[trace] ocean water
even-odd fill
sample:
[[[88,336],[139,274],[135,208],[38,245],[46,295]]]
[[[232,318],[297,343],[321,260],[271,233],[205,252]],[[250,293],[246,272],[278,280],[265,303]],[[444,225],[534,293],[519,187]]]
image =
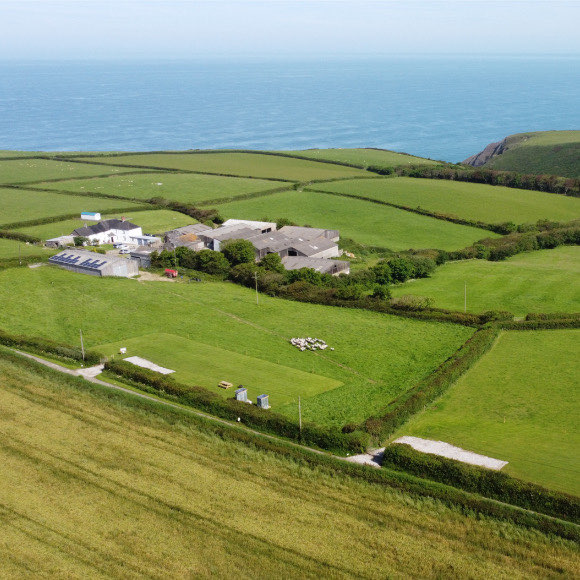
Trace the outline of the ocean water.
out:
[[[0,62],[0,149],[83,151],[194,149],[199,148],[298,149],[320,147],[380,147],[448,161],[460,161],[506,135],[525,131],[580,128],[580,58],[516,58],[454,58],[426,57],[288,62],[280,61],[97,62]]]

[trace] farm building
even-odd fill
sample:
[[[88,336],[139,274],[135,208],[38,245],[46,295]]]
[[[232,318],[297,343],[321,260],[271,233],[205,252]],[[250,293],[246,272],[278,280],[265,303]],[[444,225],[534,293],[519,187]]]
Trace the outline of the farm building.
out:
[[[259,233],[266,233],[274,231],[277,229],[277,224],[273,222],[265,222],[248,220],[232,219],[228,219],[221,225],[224,227],[235,225],[244,225],[253,229],[261,230]]]
[[[165,242],[164,249],[171,251],[178,247],[186,247],[194,251],[198,251],[204,248],[205,244],[199,237],[200,234],[206,231],[212,231],[212,227],[198,223],[174,229],[165,233],[164,240]]]
[[[340,238],[338,230],[329,230],[316,228],[293,226],[284,226],[278,231],[293,239],[299,239],[303,241],[310,241],[321,238],[325,238],[337,243]]]
[[[116,219],[109,219],[94,225],[77,228],[70,234],[74,237],[84,237],[88,239],[92,242],[97,242],[101,244],[120,243],[124,242],[129,243],[132,236],[143,236],[142,228],[128,221]]]
[[[81,219],[85,220],[96,221],[100,221],[101,219],[101,214],[98,212],[82,212],[81,215]]]
[[[236,240],[243,239],[248,240],[262,233],[260,228],[254,227],[245,223],[239,223],[226,226],[223,225],[213,230],[201,232],[198,236],[204,243],[206,247],[212,250],[219,251],[221,242],[228,240]]]
[[[161,246],[161,239],[155,236],[149,235],[130,235],[129,238],[129,243],[139,246],[148,247]]]
[[[109,256],[85,250],[75,249],[70,248],[62,251],[48,259],[50,263],[74,272],[103,277],[106,276],[129,277],[137,275],[139,266],[137,261],[118,257]]]
[[[283,258],[282,259],[282,263],[287,270],[297,270],[303,268],[310,268],[315,270],[320,273],[329,274],[335,276],[341,274],[350,274],[350,264],[348,261],[336,260],[331,260],[324,258],[294,257],[288,256]]]
[[[56,248],[69,246],[74,244],[74,240],[73,236],[68,236],[64,235],[66,236],[61,236],[53,238],[46,240],[45,245],[50,248]]]
[[[130,252],[130,259],[137,261],[139,267],[144,268],[149,268],[151,265],[151,254],[157,249],[149,247],[144,247],[142,246]]]

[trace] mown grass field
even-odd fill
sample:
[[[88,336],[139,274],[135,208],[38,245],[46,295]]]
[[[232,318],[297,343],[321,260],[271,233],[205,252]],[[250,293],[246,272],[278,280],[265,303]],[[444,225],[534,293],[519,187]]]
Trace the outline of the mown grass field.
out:
[[[472,260],[449,262],[438,268],[430,278],[415,280],[391,287],[394,296],[409,294],[432,297],[435,306],[455,310],[463,310],[465,284],[467,284],[467,311],[477,313],[494,309],[507,310],[519,316],[532,312],[580,312],[580,249],[576,246],[564,246],[553,249],[520,254],[500,262]]]
[[[119,219],[124,216],[130,221],[141,227],[144,233],[162,234],[166,231],[194,223],[196,223],[196,220],[184,214],[168,210],[146,210],[135,212],[111,213],[103,214],[101,219],[110,219],[114,218]],[[79,219],[70,219],[51,223],[25,227],[17,230],[19,232],[38,237],[45,240],[62,235],[69,235],[74,229],[95,223]],[[66,196],[60,196],[66,199]],[[124,205],[128,202],[122,202]]]
[[[241,384],[248,389],[248,398],[255,403],[258,395],[268,392],[270,406],[277,407],[291,403],[295,404],[298,385],[301,393],[305,398],[341,386],[341,382],[322,376],[295,369],[206,344],[165,333],[156,333],[96,347],[97,351],[116,358],[139,356],[175,371],[170,376],[179,382],[201,386],[224,397],[233,397],[235,389]],[[218,387],[218,383],[224,380],[234,383],[234,387],[227,390]],[[127,349],[126,354],[120,355],[119,350],[122,346]]]
[[[77,343],[81,327],[86,348],[144,337],[153,333],[167,333],[211,347],[227,350],[256,360],[256,365],[266,362],[281,366],[280,373],[289,368],[343,383],[340,387],[302,399],[303,418],[321,423],[340,425],[350,421],[361,421],[387,404],[391,399],[412,386],[447,358],[473,333],[473,329],[456,325],[421,322],[367,311],[336,308],[293,302],[261,295],[258,307],[252,290],[228,283],[198,283],[142,282],[124,279],[94,278],[48,266],[36,269],[9,270],[0,272],[0,328],[13,332],[48,337],[58,341]],[[290,337],[320,337],[336,350],[323,353],[301,352],[288,343]],[[275,409],[295,418],[296,402]],[[289,397],[303,396],[302,387],[300,382],[293,384]],[[152,362],[172,368],[161,354]],[[251,385],[258,385],[261,371],[248,379]],[[215,375],[208,371],[205,384],[215,383]],[[196,352],[194,344],[190,353],[194,367]],[[15,284],[23,291],[14,293]],[[185,351],[180,357],[186,359]]]
[[[420,208],[431,211],[489,223],[498,223],[511,221],[517,224],[534,223],[541,219],[548,219],[558,221],[568,221],[580,218],[580,199],[542,192],[479,184],[441,180],[399,177],[373,180],[354,180],[315,185],[316,189],[356,195],[414,208]]]
[[[577,546],[504,522],[467,516],[430,498],[418,498],[341,476],[332,477],[292,460],[220,438],[194,419],[102,392],[96,386],[15,365],[0,359],[0,408],[0,460],[3,467],[0,482],[2,529],[0,559],[5,577],[148,577],[235,576],[262,578],[351,577],[381,578],[398,575],[431,578],[446,576],[481,578],[498,577],[521,578],[574,575],[579,565]]]
[[[178,169],[247,177],[268,178],[291,180],[296,181],[308,181],[314,179],[326,179],[359,175],[369,176],[367,171],[336,165],[307,161],[280,156],[249,153],[155,153],[94,158],[94,160],[104,163],[118,165],[130,165],[142,167],[157,167],[169,169]]]
[[[387,150],[360,148],[353,149],[314,149],[290,151],[282,151],[282,153],[287,153],[294,154],[315,159],[319,159],[357,164],[365,166],[374,165],[389,167],[412,165],[432,165],[437,163],[437,161]]]
[[[80,217],[81,211],[98,211],[104,213],[118,208],[137,207],[139,205],[125,200],[121,200],[98,198],[91,198],[80,196],[73,196],[34,191],[30,191],[0,188],[0,226],[8,224],[54,216],[65,215],[78,212]]]
[[[42,184],[42,186],[50,189],[72,191],[82,193],[93,192],[145,200],[155,197],[163,197],[170,200],[194,204],[203,201],[234,197],[250,193],[274,189],[278,187],[290,186],[286,183],[267,180],[251,179],[195,174],[155,173],[143,173],[139,174],[125,174]]]
[[[464,248],[477,240],[496,235],[481,229],[459,225],[360,200],[339,197],[321,193],[302,191],[278,193],[253,199],[236,201],[216,206],[222,215],[228,218],[259,219],[266,217],[270,219],[287,218],[298,224],[340,230],[341,238],[351,238],[362,244],[371,245],[397,250],[428,248],[435,248],[448,250]]]
[[[445,441],[466,449],[510,462],[503,470],[514,476],[565,492],[580,495],[580,461],[578,457],[580,438],[577,427],[577,411],[580,405],[580,393],[578,389],[578,345],[580,330],[552,330],[548,331],[515,331],[502,333],[493,348],[481,359],[442,397],[423,413],[417,415],[399,431],[399,435],[410,435]]]
[[[123,168],[117,168],[98,165],[43,159],[11,159],[0,161],[0,184],[9,184],[48,180],[51,179],[65,179],[84,176],[93,176],[97,175],[121,173],[126,170]]]
[[[0,259],[7,258],[16,258],[20,256],[24,257],[27,256],[40,256],[51,255],[55,251],[47,248],[13,240],[0,238]]]
[[[525,133],[513,135],[507,138],[508,148],[500,155],[493,158],[485,164],[485,167],[501,170],[501,169],[526,173],[542,174],[542,173],[559,175],[580,178],[580,131],[575,131],[552,131]]]

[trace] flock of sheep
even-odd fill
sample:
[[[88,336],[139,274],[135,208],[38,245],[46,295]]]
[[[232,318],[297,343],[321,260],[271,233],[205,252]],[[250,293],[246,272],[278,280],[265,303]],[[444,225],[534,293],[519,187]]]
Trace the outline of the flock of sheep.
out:
[[[316,338],[306,337],[308,338],[291,338],[290,343],[297,348],[302,351],[308,350],[313,351],[320,350],[324,350],[328,348],[327,344],[324,340]],[[330,348],[331,351],[334,351],[334,348]]]

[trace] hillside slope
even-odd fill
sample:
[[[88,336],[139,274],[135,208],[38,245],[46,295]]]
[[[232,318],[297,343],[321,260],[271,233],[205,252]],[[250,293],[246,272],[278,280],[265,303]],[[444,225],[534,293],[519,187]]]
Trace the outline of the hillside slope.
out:
[[[493,169],[515,171],[522,173],[543,174],[551,174],[574,178],[580,178],[580,131],[554,131],[522,133],[509,136],[501,141],[489,144],[484,150],[466,159],[463,163],[476,167],[484,167]]]

